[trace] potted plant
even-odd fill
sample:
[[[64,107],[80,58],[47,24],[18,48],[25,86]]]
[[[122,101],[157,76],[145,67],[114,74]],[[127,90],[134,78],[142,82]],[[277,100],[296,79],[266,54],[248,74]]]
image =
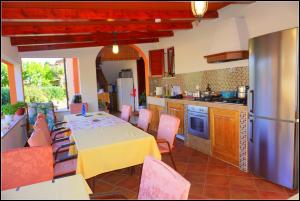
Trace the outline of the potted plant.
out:
[[[12,121],[13,119],[13,117],[16,111],[16,107],[14,105],[8,104],[6,104],[2,106],[1,110],[5,116],[5,120],[8,122]]]
[[[25,111],[25,109],[27,106],[26,102],[18,102],[14,105],[16,108],[16,115],[24,115]]]

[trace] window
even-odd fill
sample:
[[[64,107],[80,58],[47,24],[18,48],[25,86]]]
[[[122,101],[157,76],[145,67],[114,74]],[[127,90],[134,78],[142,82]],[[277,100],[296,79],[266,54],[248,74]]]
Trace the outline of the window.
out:
[[[10,91],[9,87],[8,70],[8,65],[3,62],[1,62],[1,106],[11,102],[10,99]]]
[[[54,103],[55,109],[64,109],[68,108],[67,84],[66,80],[65,67],[65,58],[37,58],[39,59],[31,58],[22,58],[22,67],[23,81],[24,87],[25,101],[29,103],[32,102],[47,102],[51,101]]]

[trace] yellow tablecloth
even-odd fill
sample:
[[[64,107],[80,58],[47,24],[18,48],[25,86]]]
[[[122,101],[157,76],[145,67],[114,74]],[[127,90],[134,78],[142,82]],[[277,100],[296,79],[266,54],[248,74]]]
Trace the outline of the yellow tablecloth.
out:
[[[128,123],[123,124],[112,126],[101,127],[90,129],[84,129],[72,131],[70,139],[76,143],[76,149],[70,149],[70,153],[75,153],[76,151],[78,155],[77,164],[77,174],[82,174],[85,179],[93,177],[99,174],[136,165],[143,163],[145,156],[150,155],[160,160],[161,156],[154,137]],[[66,121],[76,119],[80,121],[80,117],[76,117],[68,115],[65,119]],[[109,116],[109,113],[104,115]]]
[[[15,188],[1,192],[1,200],[73,200],[89,200],[89,194],[92,194],[92,192],[88,185],[81,175],[76,175],[62,178],[54,180],[54,184],[52,181],[48,181],[30,185],[21,187],[17,192]]]

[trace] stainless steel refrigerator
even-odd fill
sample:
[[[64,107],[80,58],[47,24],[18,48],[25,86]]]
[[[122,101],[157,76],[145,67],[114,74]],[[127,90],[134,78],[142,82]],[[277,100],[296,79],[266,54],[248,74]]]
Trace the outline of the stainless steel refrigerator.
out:
[[[289,188],[298,188],[298,162],[299,156],[298,141],[299,132],[298,83],[299,79],[298,46],[298,28],[294,28],[265,35],[250,39],[249,44],[249,85],[250,85],[248,97],[249,117],[249,136],[248,140],[249,148],[249,170],[256,175],[263,177],[270,181]]]

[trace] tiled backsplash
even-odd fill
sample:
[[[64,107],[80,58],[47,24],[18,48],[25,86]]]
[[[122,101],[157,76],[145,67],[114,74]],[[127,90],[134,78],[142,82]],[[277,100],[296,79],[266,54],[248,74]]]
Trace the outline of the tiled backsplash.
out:
[[[196,85],[199,85],[201,91],[205,91],[208,83],[213,91],[232,90],[236,90],[238,86],[245,85],[249,85],[248,72],[249,74],[248,67],[235,67],[231,68],[212,70],[197,72],[183,74],[179,74],[172,78],[150,78],[150,88],[151,92],[155,92],[155,87],[159,86],[172,85],[176,85],[180,86],[182,91],[196,91]]]

